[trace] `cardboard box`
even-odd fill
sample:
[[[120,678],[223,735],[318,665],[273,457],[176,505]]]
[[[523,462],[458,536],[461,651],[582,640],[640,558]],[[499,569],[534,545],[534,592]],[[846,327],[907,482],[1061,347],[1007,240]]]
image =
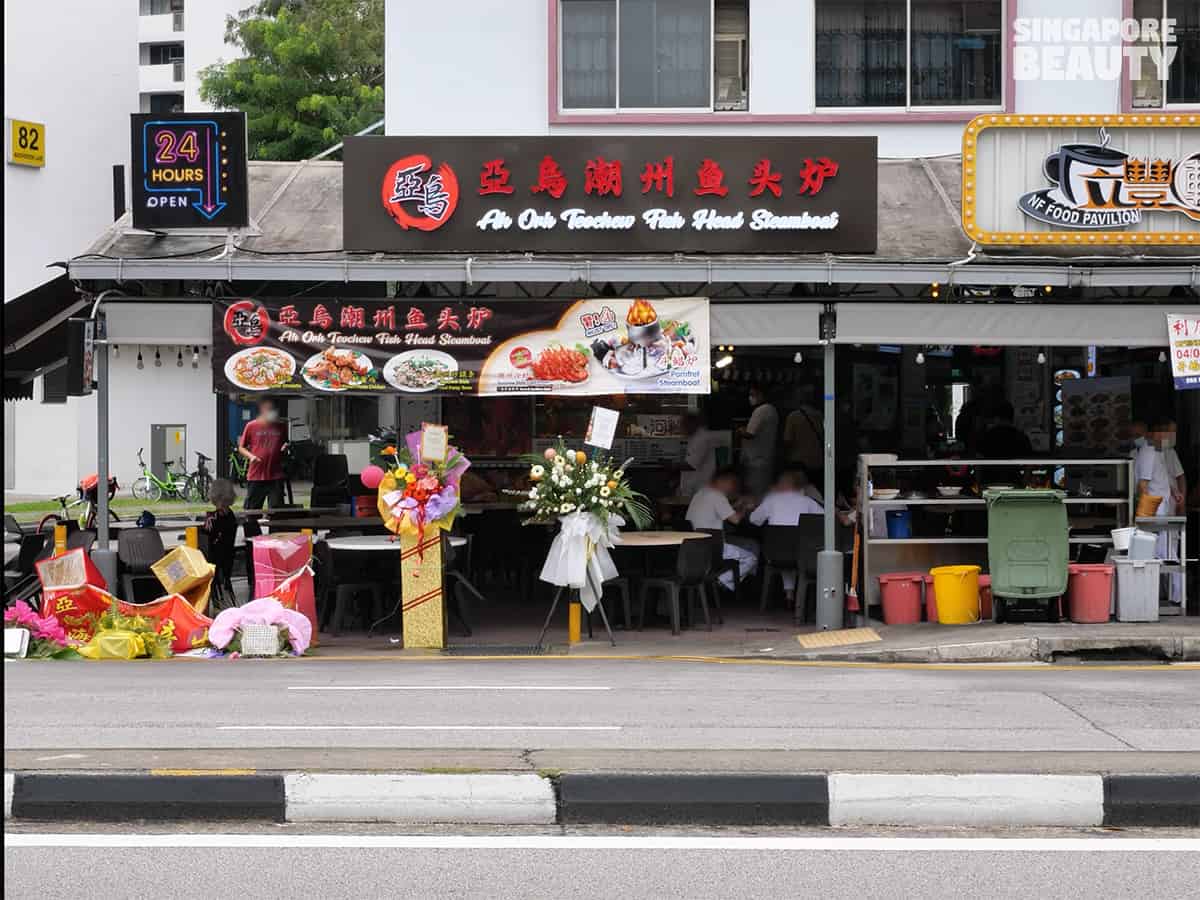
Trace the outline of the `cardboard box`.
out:
[[[185,546],[177,546],[150,567],[167,593],[185,593],[211,579],[215,574],[215,566],[209,563],[201,552],[197,549]]]

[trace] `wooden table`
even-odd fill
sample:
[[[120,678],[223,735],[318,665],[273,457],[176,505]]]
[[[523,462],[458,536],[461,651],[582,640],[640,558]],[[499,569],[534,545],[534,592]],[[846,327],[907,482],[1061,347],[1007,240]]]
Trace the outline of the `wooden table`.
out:
[[[641,531],[637,532],[622,532],[615,548],[626,547],[636,549],[643,549],[681,546],[686,540],[707,538],[712,536],[703,532],[661,531]]]

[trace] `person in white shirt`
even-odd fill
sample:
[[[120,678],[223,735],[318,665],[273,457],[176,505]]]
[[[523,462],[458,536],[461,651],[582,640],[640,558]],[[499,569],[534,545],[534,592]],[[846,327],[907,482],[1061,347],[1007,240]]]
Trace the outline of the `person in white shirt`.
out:
[[[693,529],[702,530],[722,531],[727,523],[736,525],[742,521],[744,513],[736,510],[730,501],[738,493],[738,479],[735,469],[723,469],[716,472],[708,484],[696,492],[687,509],[686,518]],[[724,558],[736,560],[739,565],[739,577],[743,581],[757,569],[757,553],[727,540],[724,546]],[[721,582],[729,591],[735,588],[732,573],[726,572],[719,577]]]
[[[800,480],[795,473],[784,473],[770,492],[750,515],[750,522],[754,525],[798,526],[802,515],[823,514],[823,507],[803,491]],[[784,572],[782,578],[784,591],[789,605],[794,604],[795,596],[796,577],[794,573]]]
[[[685,460],[691,471],[682,472],[680,480],[680,496],[691,497],[700,489],[709,484],[716,470],[716,452],[720,442],[718,434],[708,428],[706,422],[702,416],[696,413],[688,413],[684,418],[683,425],[684,431],[688,438],[686,448]]]
[[[774,471],[779,423],[779,416],[775,407],[767,401],[765,392],[761,385],[753,384],[749,391],[749,400],[753,410],[747,425],[742,430],[742,463],[747,491],[754,497],[761,497],[768,489],[774,477]]]
[[[1187,490],[1185,471],[1175,449],[1177,426],[1173,420],[1165,419],[1156,425],[1152,436],[1160,451],[1169,492],[1170,510],[1164,513],[1161,505],[1159,515],[1185,515]],[[1164,559],[1179,559],[1179,535],[1159,533],[1156,555]],[[1168,576],[1168,600],[1173,604],[1183,604],[1183,584],[1182,573],[1171,572]]]

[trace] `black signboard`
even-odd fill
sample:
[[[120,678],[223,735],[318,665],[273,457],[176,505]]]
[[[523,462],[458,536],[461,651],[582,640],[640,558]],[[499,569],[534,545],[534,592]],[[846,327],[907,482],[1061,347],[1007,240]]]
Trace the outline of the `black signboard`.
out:
[[[95,321],[91,319],[69,318],[67,322],[68,353],[67,358],[67,385],[66,392],[68,396],[87,396],[92,393],[95,376]]]
[[[344,154],[344,246],[350,250],[393,252],[542,252],[873,253],[877,246],[877,141],[875,137],[713,138],[680,135],[647,137],[362,137],[346,139]]]
[[[225,394],[360,395],[395,393],[462,395],[552,394],[585,396],[646,393],[707,394],[710,388],[708,300],[704,298],[592,298],[584,300],[396,299],[388,300],[306,298],[226,301],[213,303],[213,389]]]
[[[147,229],[228,228],[245,226],[248,222],[245,113],[184,113],[167,115],[137,114],[132,115],[132,217],[134,227]]]

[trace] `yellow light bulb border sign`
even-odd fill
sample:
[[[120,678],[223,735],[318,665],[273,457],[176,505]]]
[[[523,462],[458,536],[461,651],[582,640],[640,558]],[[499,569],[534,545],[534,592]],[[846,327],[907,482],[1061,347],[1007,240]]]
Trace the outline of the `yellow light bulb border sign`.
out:
[[[978,115],[965,128],[962,145],[962,227],[966,236],[984,246],[1073,247],[1102,248],[1106,246],[1200,246],[1200,234],[1181,232],[1063,230],[1059,231],[1019,232],[989,230],[978,225],[976,211],[977,150],[980,136],[988,129],[1005,128],[1195,128],[1200,139],[1200,114],[1186,113],[1123,114],[1115,115],[1039,115],[998,113]]]

